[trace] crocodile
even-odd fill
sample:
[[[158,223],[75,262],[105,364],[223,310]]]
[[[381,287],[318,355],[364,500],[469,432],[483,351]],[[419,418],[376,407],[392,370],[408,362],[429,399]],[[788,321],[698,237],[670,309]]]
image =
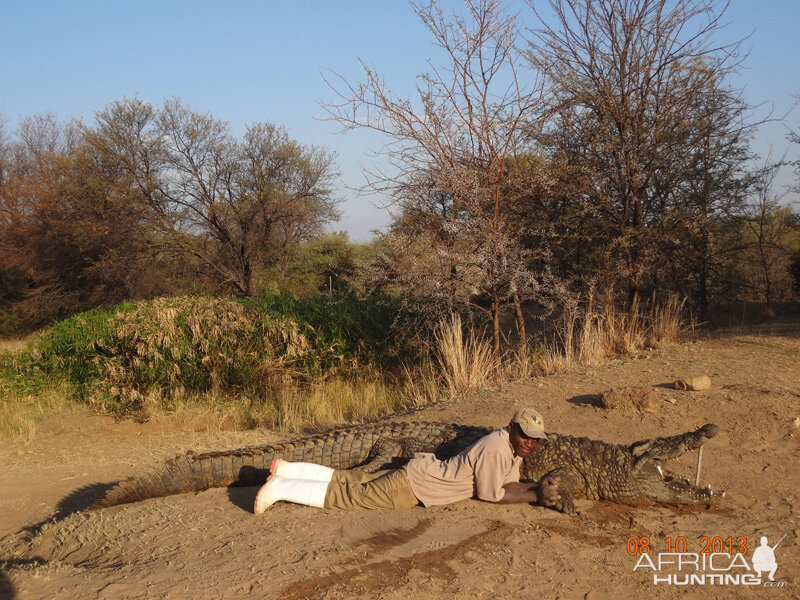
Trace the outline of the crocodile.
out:
[[[433,452],[440,460],[453,456],[493,430],[484,427],[424,422],[395,422],[351,427],[275,445],[252,446],[228,451],[180,455],[166,462],[162,467],[119,482],[88,508],[95,509],[187,492],[198,492],[214,487],[262,485],[266,480],[273,459],[312,462],[338,469],[362,469],[377,470],[400,467],[418,452]],[[697,430],[673,436],[642,440],[629,445],[612,444],[585,438],[551,433],[524,460],[521,467],[521,479],[536,481],[548,475],[560,477],[559,490],[561,498],[555,509],[571,514],[575,512],[574,500],[578,498],[632,503],[650,501],[672,504],[718,504],[726,493],[692,485],[689,481],[670,474],[664,467],[665,463],[701,446],[718,432],[718,426],[707,424]]]

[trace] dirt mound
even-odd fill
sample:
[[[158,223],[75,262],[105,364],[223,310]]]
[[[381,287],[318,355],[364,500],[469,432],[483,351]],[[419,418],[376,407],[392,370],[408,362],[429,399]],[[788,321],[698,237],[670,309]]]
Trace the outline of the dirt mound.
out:
[[[599,398],[598,404],[601,408],[615,410],[654,411],[658,402],[656,394],[651,387],[645,386],[632,386],[609,390],[601,394]]]

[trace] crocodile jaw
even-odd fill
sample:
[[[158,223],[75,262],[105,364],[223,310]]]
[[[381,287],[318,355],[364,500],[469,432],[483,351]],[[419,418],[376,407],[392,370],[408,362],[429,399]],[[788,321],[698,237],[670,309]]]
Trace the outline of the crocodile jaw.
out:
[[[725,496],[725,491],[714,491],[709,487],[701,487],[693,485],[688,479],[676,476],[665,469],[658,462],[650,460],[640,461],[634,476],[637,486],[644,496],[655,501],[673,504],[719,504]]]

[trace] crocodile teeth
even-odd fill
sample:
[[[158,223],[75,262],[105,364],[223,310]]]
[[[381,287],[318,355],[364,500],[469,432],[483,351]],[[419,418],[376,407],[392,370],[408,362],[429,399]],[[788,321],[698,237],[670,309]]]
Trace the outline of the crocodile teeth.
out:
[[[662,479],[664,478],[664,476],[662,468],[660,465],[656,465],[656,467]]]

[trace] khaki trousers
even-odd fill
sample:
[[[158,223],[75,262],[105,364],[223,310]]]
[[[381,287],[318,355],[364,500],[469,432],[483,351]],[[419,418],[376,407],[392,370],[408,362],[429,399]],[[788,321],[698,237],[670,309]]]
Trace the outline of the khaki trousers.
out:
[[[404,468],[394,470],[369,473],[360,471],[336,470],[328,487],[324,502],[324,508],[355,509],[406,508],[417,506],[419,502],[412,490]]]

